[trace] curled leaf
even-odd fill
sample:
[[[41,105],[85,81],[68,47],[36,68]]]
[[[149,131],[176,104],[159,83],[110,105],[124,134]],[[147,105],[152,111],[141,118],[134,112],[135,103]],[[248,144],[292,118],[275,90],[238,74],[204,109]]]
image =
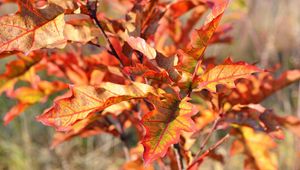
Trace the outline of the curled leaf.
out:
[[[144,54],[147,58],[151,60],[151,59],[155,59],[156,55],[156,50],[148,44],[147,43],[145,40],[139,37],[130,37],[127,39],[127,43],[134,49]]]

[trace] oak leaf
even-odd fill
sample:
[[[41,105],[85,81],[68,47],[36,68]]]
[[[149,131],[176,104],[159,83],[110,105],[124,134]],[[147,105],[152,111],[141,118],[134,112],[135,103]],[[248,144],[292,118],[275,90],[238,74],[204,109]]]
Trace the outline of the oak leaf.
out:
[[[184,131],[190,132],[194,130],[194,123],[191,117],[193,114],[193,109],[192,104],[188,102],[188,98],[186,98],[181,101],[178,100],[173,97],[168,96],[166,99],[162,100],[155,96],[149,96],[148,100],[155,105],[155,109],[148,113],[143,116],[142,120],[142,124],[146,130],[146,134],[142,142],[144,148],[144,152],[143,157],[146,164],[150,163],[156,159],[165,155],[168,149],[171,145],[179,142],[180,134]]]
[[[107,82],[100,85],[96,87],[90,86],[71,86],[69,92],[54,101],[54,105],[43,113],[43,114],[37,117],[37,120],[41,122],[46,125],[55,127],[59,131],[68,131],[70,125],[74,123],[79,120],[85,119],[89,115],[97,111],[101,111],[110,106],[119,102],[128,100],[133,99],[145,98],[150,92],[155,94],[155,90],[151,86],[144,84],[135,82],[130,85],[121,85]]]
[[[154,170],[154,169],[153,165],[144,166],[143,161],[139,156],[136,160],[132,160],[128,162],[127,162],[124,164],[123,165],[121,169],[122,170]]]
[[[34,7],[32,3],[27,0],[18,0],[19,10],[15,15],[9,16],[4,16],[0,18],[0,53],[7,51],[18,51],[28,53],[33,50],[48,47],[61,47],[64,37],[63,32],[65,24],[63,10],[62,8],[54,4],[50,4],[45,7],[40,9]]]
[[[197,82],[199,83],[198,86],[197,91],[204,89],[207,89],[213,92],[216,92],[216,87],[218,84],[222,84],[227,86],[231,88],[235,87],[235,80],[242,78],[245,78],[249,76],[253,73],[262,71],[260,69],[252,65],[250,65],[244,62],[241,62],[233,63],[231,59],[229,58],[223,63],[225,64],[218,65],[210,69],[205,71],[198,79]]]
[[[205,22],[205,25],[199,29],[194,31],[192,34],[191,39],[191,48],[186,52],[190,55],[196,60],[202,59],[203,55],[203,54],[209,43],[209,42],[217,28],[225,10],[228,4],[228,0],[222,0],[218,1],[213,1],[213,4],[212,11],[208,16]]]
[[[163,68],[167,71],[169,75],[171,80],[175,82],[179,81],[181,78],[181,76],[178,71],[174,66],[175,64],[176,56],[168,56],[170,57],[163,55],[164,54],[158,52],[156,57],[155,59],[159,67]]]

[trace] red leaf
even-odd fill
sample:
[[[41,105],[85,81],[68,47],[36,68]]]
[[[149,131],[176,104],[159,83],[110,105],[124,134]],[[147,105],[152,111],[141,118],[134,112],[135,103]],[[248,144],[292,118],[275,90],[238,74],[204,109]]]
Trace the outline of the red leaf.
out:
[[[4,125],[6,125],[12,120],[23,112],[28,106],[28,104],[20,103],[18,103],[18,104],[11,108],[9,112],[7,112],[3,119],[4,123]]]
[[[174,18],[178,18],[179,17],[190,10],[199,5],[204,5],[205,3],[200,0],[201,1],[184,0],[179,0],[171,4],[169,8],[172,13],[172,15]]]

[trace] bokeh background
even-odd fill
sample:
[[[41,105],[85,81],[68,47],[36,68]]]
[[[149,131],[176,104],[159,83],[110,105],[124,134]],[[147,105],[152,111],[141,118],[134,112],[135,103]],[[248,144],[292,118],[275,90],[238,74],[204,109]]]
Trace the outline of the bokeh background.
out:
[[[46,108],[50,106],[51,102],[42,104],[34,105],[19,117],[6,126],[0,123],[0,169],[23,170],[32,170],[36,169],[51,170],[77,170],[81,169],[94,170],[113,170],[118,169],[125,161],[120,140],[109,135],[105,134],[85,139],[77,138],[61,145],[54,149],[50,149],[51,140],[54,132],[52,128],[46,127],[35,121],[34,117],[42,112]],[[223,22],[233,22],[233,29],[230,34],[233,36],[233,42],[230,44],[215,45],[209,48],[207,53],[221,59],[231,55],[236,60],[244,60],[251,63],[255,63],[264,68],[271,68],[277,64],[281,65],[278,72],[289,69],[300,68],[300,0],[232,0],[230,5],[223,19]],[[300,86],[298,82],[271,96],[263,103],[265,107],[273,108],[277,114],[291,114],[300,117]],[[292,133],[285,131],[285,140],[277,140],[278,147],[275,151],[279,159],[279,169],[294,170],[300,169],[299,162],[300,141]],[[201,169],[227,170],[238,169],[243,169],[243,157],[240,155],[232,157],[226,156],[225,166],[220,163],[207,159]],[[4,115],[15,102],[2,95],[0,98],[0,116],[2,119]],[[108,0],[103,0],[104,6],[100,9],[108,13],[113,13],[117,7],[111,8]],[[228,155],[229,144],[225,144],[218,149],[218,152]],[[11,58],[0,60],[0,72],[4,72],[5,64],[11,60]],[[214,137],[210,142],[214,143]],[[52,96],[51,100],[56,96]]]

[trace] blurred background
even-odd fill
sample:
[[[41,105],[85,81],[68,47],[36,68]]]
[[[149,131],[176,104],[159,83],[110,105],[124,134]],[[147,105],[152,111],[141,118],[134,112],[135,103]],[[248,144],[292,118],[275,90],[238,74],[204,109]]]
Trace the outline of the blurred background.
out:
[[[81,169],[96,170],[113,170],[118,169],[125,161],[121,143],[119,139],[105,134],[85,139],[76,138],[57,147],[51,151],[50,146],[54,130],[35,121],[34,116],[42,113],[44,109],[50,106],[51,102],[34,105],[19,117],[6,126],[0,123],[0,169],[23,170],[32,169],[55,170],[77,170]],[[251,63],[255,63],[264,68],[270,68],[279,63],[281,66],[278,72],[289,69],[300,68],[300,0],[232,0],[228,9],[223,19],[223,23],[229,21],[234,23],[233,28],[230,34],[233,36],[233,42],[228,45],[214,45],[208,49],[207,53],[222,58],[231,56],[236,60],[244,60]],[[263,104],[268,108],[273,108],[277,114],[290,114],[300,116],[300,88],[299,83],[295,83],[268,98]],[[300,169],[299,164],[300,157],[296,154],[300,149],[300,142],[289,132],[285,132],[285,140],[277,140],[278,146],[276,152],[279,159],[279,169],[295,170]],[[225,157],[225,167],[220,163],[207,159],[201,169],[227,170],[236,169],[243,169],[243,157],[239,155],[232,157]],[[3,94],[0,98],[0,118],[17,102],[8,99]],[[0,69],[1,73],[4,71],[5,65],[11,58],[0,60]],[[219,147],[219,152],[226,155],[230,144],[226,145]],[[108,7],[101,9],[108,12],[112,9]],[[104,1],[104,3],[109,3],[109,1]],[[52,96],[51,100],[56,96]]]

